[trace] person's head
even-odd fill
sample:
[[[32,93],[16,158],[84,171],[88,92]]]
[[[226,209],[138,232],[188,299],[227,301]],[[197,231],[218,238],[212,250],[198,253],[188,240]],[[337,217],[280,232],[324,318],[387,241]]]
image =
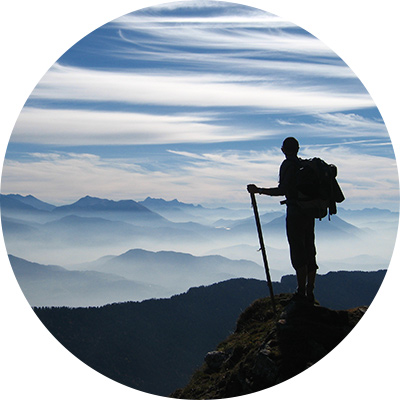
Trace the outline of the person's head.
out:
[[[299,148],[299,142],[293,137],[287,137],[283,142],[281,149],[286,156],[288,156],[297,155]]]

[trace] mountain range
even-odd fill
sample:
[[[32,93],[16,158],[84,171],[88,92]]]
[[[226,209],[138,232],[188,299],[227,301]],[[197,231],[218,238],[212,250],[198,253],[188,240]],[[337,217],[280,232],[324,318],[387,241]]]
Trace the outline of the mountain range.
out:
[[[116,274],[93,271],[71,271],[59,266],[51,265],[42,265],[9,255],[9,259],[18,282],[26,298],[31,306],[93,306],[132,300],[140,300],[154,297],[154,295],[164,293],[166,297],[170,292],[153,284],[144,283],[126,279]]]
[[[234,331],[237,318],[253,301],[269,295],[251,208],[232,210],[227,208],[211,209],[202,206],[148,198],[140,203],[130,199],[116,201],[86,196],[71,204],[56,207],[31,196],[1,195],[1,212],[4,237],[12,268],[24,294],[37,315],[53,335],[70,351],[88,365],[108,377],[128,386],[154,394],[166,396],[187,384],[192,373],[202,364],[204,356]],[[387,210],[368,209],[364,210],[342,210],[330,220],[315,221],[319,266],[315,294],[321,306],[341,310],[370,304],[379,289],[389,263],[395,240],[398,214]],[[296,279],[291,268],[285,232],[285,218],[282,210],[261,213],[262,224],[275,295],[293,292],[296,288]]]
[[[76,307],[99,306],[110,303],[129,301],[139,301],[151,298],[165,298],[176,294],[186,292],[190,287],[205,285],[243,276],[248,278],[257,277],[263,280],[264,270],[258,265],[248,260],[232,260],[219,256],[196,257],[189,254],[170,252],[150,252],[140,249],[134,249],[118,256],[107,256],[93,262],[74,266],[75,270],[67,269],[60,266],[39,264],[9,255],[9,259],[15,275],[24,294],[31,306],[65,306]]]
[[[31,195],[24,196],[17,194],[11,194],[5,196],[1,194],[1,201],[3,206],[10,207],[14,207],[23,209],[23,207],[20,203],[26,205],[35,209],[46,211],[52,211],[56,206],[42,201],[38,199]]]
[[[194,371],[202,365],[205,355],[216,348],[218,344],[237,330],[239,326],[244,327],[243,321],[247,320],[246,342],[236,350],[235,366],[243,360],[252,343],[257,343],[251,323],[257,325],[255,331],[262,343],[267,343],[268,330],[260,326],[258,318],[262,317],[263,324],[273,316],[270,306],[264,307],[251,317],[246,308],[256,300],[269,295],[266,282],[252,279],[233,279],[208,286],[192,288],[185,293],[166,299],[156,299],[139,302],[129,302],[89,308],[49,307],[34,308],[35,313],[46,327],[62,345],[84,363],[105,376],[130,387],[156,395],[167,396],[177,389],[186,385]],[[317,277],[316,297],[321,306],[341,310],[370,305],[385,276],[385,271],[371,272],[334,272]],[[337,331],[327,325],[328,315],[322,312],[319,318],[319,324],[323,318],[324,325],[315,325],[308,317],[305,322],[310,325],[314,335],[320,335],[320,326],[327,339],[336,333],[343,335],[346,331],[339,327]],[[274,291],[279,303],[279,293],[292,292],[296,278],[292,275],[274,283]],[[312,348],[320,354],[326,344],[322,342]],[[299,336],[307,324],[301,322],[296,331]]]
[[[233,210],[226,208],[211,209],[198,205],[148,198],[143,201],[125,200],[117,201],[86,196],[68,205],[57,206],[41,201],[33,196],[1,195],[2,225],[7,252],[16,258],[42,265],[58,265],[68,271],[86,272],[91,271],[117,276],[129,287],[133,284],[143,286],[134,292],[137,296],[126,298],[122,289],[115,300],[105,296],[106,301],[141,300],[146,296],[159,298],[184,292],[190,287],[213,283],[236,277],[263,279],[265,274],[259,247],[258,238],[251,209]],[[341,211],[330,219],[316,220],[316,236],[320,274],[332,270],[377,270],[387,268],[395,241],[398,214],[387,210],[367,209],[365,210]],[[282,210],[261,213],[263,232],[272,279],[278,280],[284,275],[292,273],[285,231],[285,217]],[[69,290],[63,296],[46,301],[42,293],[38,293],[38,304],[50,305],[53,300],[59,305],[62,297],[67,301]],[[96,298],[94,294],[81,303],[64,303],[70,305],[100,305],[101,296]],[[366,218],[370,218],[371,224],[380,218],[388,224],[380,228],[366,228],[367,222]],[[40,292],[39,285],[28,285],[26,279],[23,284],[29,288],[29,298],[36,298],[32,295],[34,286]],[[349,222],[351,215],[358,225]],[[115,281],[111,287],[118,291]],[[359,227],[363,220],[364,228]]]

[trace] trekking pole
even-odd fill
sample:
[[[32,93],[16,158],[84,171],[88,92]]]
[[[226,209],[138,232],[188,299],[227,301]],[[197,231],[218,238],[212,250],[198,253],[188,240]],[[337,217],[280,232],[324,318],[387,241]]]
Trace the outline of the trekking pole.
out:
[[[274,313],[276,316],[276,308],[273,290],[269,269],[263,237],[261,225],[255,195],[254,193],[250,193],[251,201],[254,212],[255,219],[259,238],[260,245],[260,249],[262,253],[262,256],[264,264],[267,280],[268,285],[271,299]]]

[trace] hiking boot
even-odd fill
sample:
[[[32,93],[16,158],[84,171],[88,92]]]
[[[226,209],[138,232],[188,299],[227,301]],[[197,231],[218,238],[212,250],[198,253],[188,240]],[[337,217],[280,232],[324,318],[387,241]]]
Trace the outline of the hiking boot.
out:
[[[298,301],[302,302],[307,301],[307,298],[305,294],[299,293],[297,290],[293,295],[291,299],[292,300],[297,302]]]
[[[308,293],[306,297],[308,302],[312,304],[315,304],[316,303],[314,294],[312,293]]]

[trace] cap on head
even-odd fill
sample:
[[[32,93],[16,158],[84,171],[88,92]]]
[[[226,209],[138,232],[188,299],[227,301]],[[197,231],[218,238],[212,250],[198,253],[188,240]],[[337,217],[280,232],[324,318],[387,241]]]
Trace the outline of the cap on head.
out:
[[[282,150],[289,153],[297,153],[299,149],[299,142],[293,137],[287,137],[283,142],[282,146]]]

